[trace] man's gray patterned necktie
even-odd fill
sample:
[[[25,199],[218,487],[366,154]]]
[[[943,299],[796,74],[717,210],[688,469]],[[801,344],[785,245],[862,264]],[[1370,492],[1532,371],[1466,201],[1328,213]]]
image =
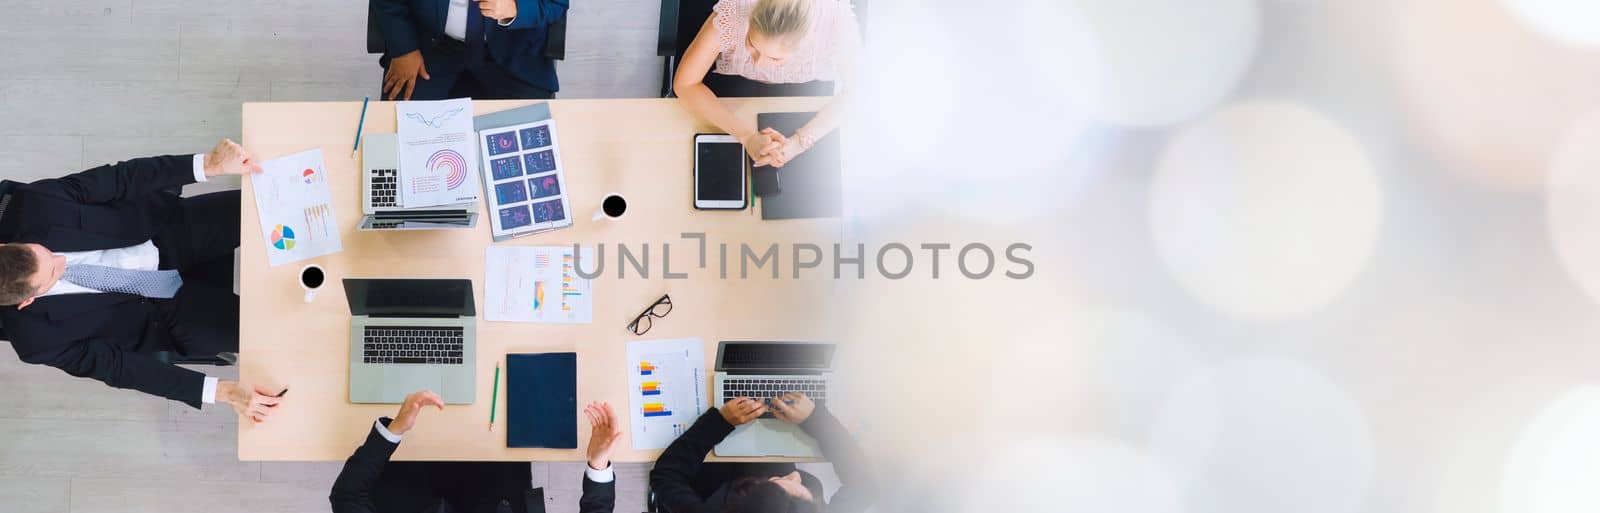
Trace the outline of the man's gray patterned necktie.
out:
[[[117,267],[85,264],[67,265],[63,275],[64,280],[80,286],[106,292],[125,293],[138,295],[149,298],[168,299],[173,297],[181,286],[183,281],[176,270],[130,270]]]

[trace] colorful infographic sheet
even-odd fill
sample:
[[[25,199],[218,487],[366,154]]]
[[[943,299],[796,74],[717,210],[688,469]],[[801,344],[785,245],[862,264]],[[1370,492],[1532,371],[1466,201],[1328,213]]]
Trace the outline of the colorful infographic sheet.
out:
[[[630,342],[627,349],[628,375],[628,387],[630,398],[630,421],[634,449],[663,449],[690,427],[699,416],[710,407],[707,399],[705,363],[702,339],[686,338]]]
[[[308,259],[341,251],[342,244],[325,172],[323,155],[320,149],[313,149],[261,163],[265,172],[250,176],[270,267]]]
[[[574,255],[572,247],[510,246],[491,246],[486,250],[485,281],[485,320],[493,321],[564,323],[591,323],[593,307],[592,281],[577,274],[578,256],[586,269],[594,269],[593,248],[582,248],[580,255]]]
[[[569,226],[573,222],[557,136],[553,120],[546,119],[536,122],[479,131],[479,142],[484,162],[484,173],[493,239],[497,240]]]
[[[472,121],[473,110],[471,100],[464,98],[438,101],[403,101],[396,104],[400,176],[399,202],[405,209],[472,202],[478,199],[477,165],[478,161]]]

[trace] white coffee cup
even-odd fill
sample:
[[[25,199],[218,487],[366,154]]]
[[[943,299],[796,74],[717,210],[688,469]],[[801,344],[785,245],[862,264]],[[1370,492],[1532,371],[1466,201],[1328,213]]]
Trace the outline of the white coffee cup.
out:
[[[322,267],[314,264],[304,266],[300,271],[298,280],[304,292],[304,302],[311,303],[319,289],[326,283],[326,274]]]
[[[622,218],[625,214],[628,208],[627,201],[621,194],[612,192],[604,196],[602,200],[601,206],[593,215],[592,220],[610,219],[614,220]]]

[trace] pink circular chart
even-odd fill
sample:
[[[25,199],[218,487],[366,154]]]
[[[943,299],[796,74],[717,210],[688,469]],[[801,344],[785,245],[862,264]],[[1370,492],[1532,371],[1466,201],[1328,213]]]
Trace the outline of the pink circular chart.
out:
[[[437,172],[444,173],[447,188],[451,190],[457,189],[465,182],[467,174],[465,161],[459,153],[448,149],[435,152],[428,160],[427,167]]]

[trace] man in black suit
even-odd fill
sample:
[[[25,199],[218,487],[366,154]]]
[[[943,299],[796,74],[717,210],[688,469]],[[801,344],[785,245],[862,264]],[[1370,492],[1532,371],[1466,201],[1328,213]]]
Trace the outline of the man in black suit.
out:
[[[239,301],[232,291],[233,250],[239,245],[240,199],[238,190],[182,199],[177,193],[181,186],[221,175],[241,175],[262,170],[243,148],[225,139],[209,153],[136,159],[15,187],[0,219],[0,303],[0,322],[22,362],[54,366],[74,376],[95,378],[114,387],[132,389],[199,407],[203,403],[225,401],[242,415],[260,423],[280,400],[268,392],[163,363],[149,353],[163,351],[202,356],[238,351]]]
[[[334,513],[420,513],[436,511],[441,502],[457,513],[513,513],[544,512],[543,503],[528,504],[531,481],[531,466],[525,462],[388,462],[403,436],[414,427],[419,412],[428,406],[444,409],[443,400],[432,391],[418,391],[407,396],[395,417],[377,419],[364,442],[347,461],[335,482],[329,499]],[[584,410],[593,428],[587,452],[588,466],[585,472],[579,506],[580,513],[611,513],[615,503],[615,477],[609,457],[622,432],[611,407],[605,403],[592,403]]]
[[[569,0],[369,0],[369,10],[382,34],[386,50],[379,63],[384,67],[383,94],[390,99],[433,100],[462,97],[482,99],[550,99],[559,88],[554,61],[545,55],[549,26],[565,16]]]
[[[872,505],[876,497],[875,481],[858,445],[835,417],[803,394],[789,392],[767,400],[736,397],[719,409],[708,411],[662,453],[650,473],[650,485],[663,512],[674,513],[806,513],[826,511],[833,513],[860,513]],[[799,426],[818,441],[824,457],[833,464],[842,487],[830,499],[826,497],[819,478],[798,470],[793,463],[704,463],[707,454],[738,426],[754,421],[768,412],[769,408],[775,418]]]

